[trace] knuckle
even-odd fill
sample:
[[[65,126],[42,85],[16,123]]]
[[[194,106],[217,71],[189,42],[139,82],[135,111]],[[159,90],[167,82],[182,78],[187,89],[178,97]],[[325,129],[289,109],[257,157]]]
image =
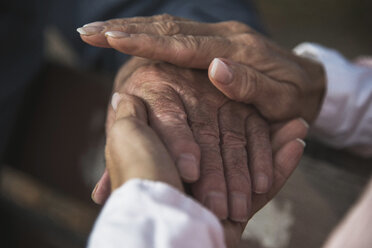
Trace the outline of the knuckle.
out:
[[[137,33],[139,29],[139,25],[134,23],[130,23],[130,24],[121,25],[119,26],[121,31],[129,33]]]
[[[189,51],[196,51],[198,50],[200,46],[200,42],[195,36],[189,35],[186,36],[182,35],[174,35],[173,37],[176,42],[174,44],[175,46],[176,56],[186,61],[193,61],[194,56],[195,58],[195,53]]]
[[[224,25],[228,27],[231,31],[235,33],[248,32],[252,30],[250,27],[243,23],[236,21],[227,21],[223,23],[225,24]]]
[[[157,23],[157,27],[160,34],[167,35],[172,35],[179,34],[181,29],[180,28],[179,24],[173,21],[167,21],[165,22]]]
[[[136,85],[141,87],[142,83],[146,81],[164,81],[164,72],[162,68],[156,64],[151,64],[149,65],[145,65],[138,68],[132,73],[131,77]]]
[[[158,22],[154,23],[154,25],[159,34],[164,35],[172,35],[179,34],[181,29],[178,23],[171,21],[167,21],[165,22]]]
[[[173,16],[169,14],[165,13],[164,14],[158,15],[156,19],[163,20],[174,20],[177,19]]]
[[[156,118],[165,122],[169,124],[183,124],[187,123],[187,114],[181,110],[179,108],[178,110],[170,109],[169,108],[164,106],[166,104],[160,104],[163,106],[159,106],[159,108],[156,112],[154,116]]]
[[[203,172],[203,177],[210,176],[208,177],[213,177],[215,181],[219,181],[224,182],[225,180],[223,173],[223,167],[218,163],[207,163],[205,167],[204,165],[202,168]],[[222,160],[221,163],[222,165]]]
[[[246,140],[243,133],[231,130],[223,130],[222,128],[221,132],[222,134],[222,140],[221,145],[226,146],[224,147],[234,148],[245,147],[246,145]]]
[[[244,46],[245,50],[249,49],[250,52],[253,49],[265,50],[263,49],[266,48],[266,43],[262,41],[262,40],[257,34],[248,32],[244,32],[246,33],[240,33],[236,35],[232,36],[232,40],[233,39]]]
[[[201,147],[216,147],[219,145],[220,141],[219,133],[217,127],[212,127],[207,125],[199,124],[192,124],[192,128],[196,137],[195,137],[197,141]]]
[[[249,175],[248,168],[246,165],[240,165],[238,166],[233,168],[229,170],[226,170],[226,175],[225,173],[226,179],[226,181],[230,182],[229,185],[230,185],[233,183],[244,191],[248,191],[249,193],[249,189],[251,182],[251,180]]]
[[[231,122],[231,120],[238,119],[245,119],[254,109],[252,106],[237,102],[233,101],[227,101],[219,110],[220,121],[221,119],[225,122]]]

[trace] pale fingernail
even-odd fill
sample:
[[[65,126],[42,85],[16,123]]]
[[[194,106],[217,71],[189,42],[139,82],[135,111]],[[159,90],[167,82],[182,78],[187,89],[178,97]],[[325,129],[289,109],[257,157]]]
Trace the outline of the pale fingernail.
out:
[[[247,197],[244,193],[238,192],[231,192],[230,194],[230,198],[229,205],[230,205],[229,209],[230,211],[229,216],[233,221],[244,222],[248,220],[248,212],[247,201]]]
[[[116,93],[118,92],[114,93],[111,100],[111,104],[114,111],[116,112],[118,105],[121,100],[122,96],[118,93]]]
[[[209,192],[204,201],[205,206],[213,212],[218,218],[222,219],[226,219],[228,211],[227,210],[227,203],[225,194],[224,194],[221,192]]]
[[[98,26],[103,26],[107,23],[102,21],[97,21],[95,22],[94,22],[83,25],[83,27],[95,26],[100,27]]]
[[[302,145],[304,146],[302,147],[306,147],[306,143],[304,142],[305,141],[299,138],[295,139]]]
[[[96,203],[98,204],[98,203],[95,198],[95,196],[97,189],[99,185],[99,183],[97,183],[93,190],[91,195],[91,199]]]
[[[217,58],[215,58],[212,62],[211,70],[210,71],[210,75],[213,79],[222,84],[228,84],[232,81],[233,77],[232,73],[228,65],[221,60]]]
[[[269,182],[268,178],[265,174],[259,173],[258,174],[254,176],[254,185],[253,183],[254,188],[254,192],[259,194],[266,193],[268,190],[269,186]]]
[[[105,36],[107,37],[116,38],[125,38],[130,36],[129,34],[124,32],[118,31],[107,31],[109,32],[105,32]]]
[[[82,35],[86,35],[86,36],[98,34],[103,30],[103,27],[95,26],[87,26],[85,27],[81,27],[77,29],[77,33],[78,32]]]
[[[199,169],[197,163],[197,161],[194,155],[186,153],[187,154],[181,154],[177,160],[176,164],[180,172],[182,178],[189,182],[193,182],[197,180],[199,177]]]
[[[309,128],[309,124],[308,123],[305,119],[301,118],[299,118],[299,122],[300,120],[307,129]]]

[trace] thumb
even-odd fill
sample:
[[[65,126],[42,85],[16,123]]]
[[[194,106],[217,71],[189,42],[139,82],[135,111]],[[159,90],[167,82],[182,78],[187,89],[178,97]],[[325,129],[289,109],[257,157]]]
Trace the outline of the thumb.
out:
[[[183,188],[174,163],[162,142],[153,130],[148,126],[147,122],[146,107],[140,99],[131,95],[115,93],[112,99],[112,107],[116,115],[116,120],[112,126],[107,136],[105,156],[106,160],[106,164],[110,177],[112,189],[116,189],[128,180],[136,178],[145,179],[155,181],[161,181],[171,185],[182,191]]]
[[[272,121],[277,121],[287,119],[296,114],[293,104],[296,96],[296,88],[289,84],[277,81],[256,70],[249,66],[233,62],[226,59],[215,58],[210,64],[208,73],[210,80],[224,95],[233,100],[249,104],[253,104],[260,111],[263,116]]]

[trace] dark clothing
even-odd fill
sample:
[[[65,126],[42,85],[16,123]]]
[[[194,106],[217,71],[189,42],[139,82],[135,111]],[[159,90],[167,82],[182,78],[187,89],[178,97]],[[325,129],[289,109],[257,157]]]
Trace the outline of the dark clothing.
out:
[[[145,16],[166,13],[205,22],[215,22],[227,20],[237,20],[245,23],[262,32],[253,4],[246,0],[148,0],[144,1],[136,0],[26,0],[1,1],[0,26],[2,31],[0,47],[1,54],[0,61],[0,75],[1,79],[0,88],[0,156],[6,145],[8,137],[15,120],[17,107],[27,86],[40,69],[43,63],[43,30],[48,25],[54,25],[60,30],[64,37],[75,50],[79,57],[82,67],[87,67],[95,69],[115,71],[128,57],[113,50],[96,48],[85,44],[79,38],[76,28],[90,22],[122,17]]]

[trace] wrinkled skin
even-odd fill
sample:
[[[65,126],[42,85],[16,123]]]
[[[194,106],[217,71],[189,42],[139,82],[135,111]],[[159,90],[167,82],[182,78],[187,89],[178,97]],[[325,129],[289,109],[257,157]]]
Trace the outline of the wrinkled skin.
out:
[[[229,98],[238,101],[255,105],[262,115],[271,121],[282,121],[297,117],[301,117],[310,123],[316,118],[323,99],[325,84],[325,74],[321,65],[310,60],[295,55],[278,46],[243,23],[232,21],[216,23],[201,23],[168,15],[159,15],[159,16],[116,19],[103,22],[92,23],[82,29],[84,33],[81,37],[86,42],[95,46],[110,47],[127,54],[151,59],[165,61],[183,67],[203,69],[207,69],[214,58],[222,58],[231,74],[229,84],[224,84],[215,76],[215,71],[210,66],[209,75],[212,83]]]
[[[152,62],[136,58],[122,68],[116,80],[115,91],[133,95],[143,100],[147,107],[149,123],[163,141],[176,163],[183,154],[191,154],[195,156],[200,174],[200,178],[190,186],[193,196],[216,214],[219,218],[224,219],[228,217],[233,220],[242,222],[247,221],[250,212],[252,191],[259,193],[267,193],[271,187],[273,175],[271,146],[268,126],[253,107],[234,102],[228,99],[210,84],[205,72],[178,68],[167,64]],[[265,185],[255,183],[255,178],[264,176],[268,179]],[[111,107],[108,117],[108,130],[111,125],[112,115]],[[183,177],[183,181],[190,182],[188,178]],[[182,177],[182,168],[178,166]]]
[[[148,118],[145,104],[139,98],[121,93],[122,97],[116,109],[116,113],[112,113],[112,117],[107,137],[105,156],[113,190],[117,188],[130,179],[137,178],[164,182],[175,187],[181,191],[183,191],[180,179],[174,166],[174,162],[168,153],[165,147],[152,129],[147,126]],[[274,181],[273,186],[268,193],[258,195],[253,193],[252,200],[252,215],[262,207],[278,192],[295,168],[301,157],[304,148],[302,143],[297,141],[298,138],[302,138],[306,135],[307,129],[299,119],[296,119],[283,124],[271,126],[272,137],[271,144],[273,148],[274,168]],[[229,220],[222,221],[224,228],[227,247],[236,247],[239,243],[241,234],[244,229],[246,223],[240,223]]]
[[[143,100],[147,108],[149,123],[163,141],[176,164],[184,181],[192,183],[197,176],[179,165],[180,154],[186,153],[194,155],[198,167],[200,162],[200,180],[192,184],[192,194],[222,219],[229,218],[223,221],[227,242],[232,247],[239,242],[241,233],[247,220],[276,194],[297,165],[303,150],[303,145],[295,139],[305,137],[307,128],[302,121],[296,120],[277,126],[270,126],[274,134],[269,144],[269,127],[252,106],[232,102],[213,87],[208,80],[206,72],[182,69],[164,64],[134,59],[121,70],[116,81],[116,91],[132,94]],[[130,38],[139,38],[128,47],[128,42],[121,39],[106,38],[102,35],[108,28],[104,22],[99,32],[81,36],[85,41],[93,45],[116,48],[120,51],[145,57],[160,59],[182,66],[197,68],[207,68],[211,60],[206,56],[208,51],[224,52],[231,42],[222,41],[223,49],[210,43],[208,38],[186,40],[180,35],[171,38],[185,43],[155,43],[148,45],[155,40],[147,39],[146,33]],[[280,87],[285,91],[270,91],[270,87],[265,88],[264,94],[258,94],[256,100],[269,99],[270,103],[252,101],[231,96],[228,91],[219,87],[209,75],[212,81],[227,97],[247,103],[253,103],[268,119],[276,121],[296,116],[299,110],[290,109],[286,112],[281,99],[275,99],[283,93],[285,97],[288,92],[292,99],[298,100],[298,91],[291,89],[286,93],[288,86]],[[160,32],[148,23],[154,21],[147,18],[135,18],[130,20],[130,27],[135,30],[139,21],[142,27],[148,26],[150,32]],[[110,191],[107,183],[109,179],[107,172],[98,184],[106,185],[100,194],[102,202],[106,199]],[[115,20],[117,30],[127,28],[123,23],[129,24],[127,20]],[[108,131],[114,115],[110,107],[108,118]],[[266,184],[258,183],[261,173],[268,179]],[[169,18],[172,22],[177,19],[169,16],[158,16],[159,21]],[[202,33],[216,31],[209,26],[198,32]],[[206,50],[209,45],[201,48],[196,44],[211,44],[213,49]],[[247,75],[242,82],[246,83],[253,78]],[[192,31],[195,35],[195,25],[188,23]],[[283,66],[282,74],[290,74]],[[239,59],[238,69],[245,72],[240,63]],[[235,53],[231,50],[224,57]],[[244,91],[240,91],[234,90],[244,96]],[[269,147],[273,148],[273,157],[271,153]],[[274,168],[270,161],[274,158]],[[179,27],[171,23],[170,27]],[[266,65],[271,67],[268,59]],[[264,110],[268,104],[269,111]],[[160,23],[161,28],[167,26]],[[276,71],[269,68],[268,72]],[[247,201],[241,201],[245,196]],[[192,167],[189,162],[187,168]],[[162,33],[168,32],[165,28]],[[256,95],[250,92],[249,96]],[[242,85],[243,89],[249,87]],[[190,38],[192,34],[185,37]]]

